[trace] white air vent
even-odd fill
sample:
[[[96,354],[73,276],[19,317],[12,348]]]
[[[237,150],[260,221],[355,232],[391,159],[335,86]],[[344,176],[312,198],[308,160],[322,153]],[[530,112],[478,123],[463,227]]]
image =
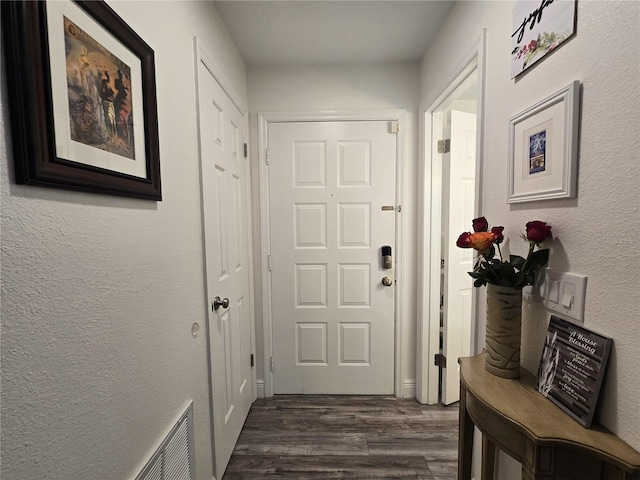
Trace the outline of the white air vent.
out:
[[[193,418],[191,403],[151,458],[140,474],[136,478],[136,480],[195,480]]]

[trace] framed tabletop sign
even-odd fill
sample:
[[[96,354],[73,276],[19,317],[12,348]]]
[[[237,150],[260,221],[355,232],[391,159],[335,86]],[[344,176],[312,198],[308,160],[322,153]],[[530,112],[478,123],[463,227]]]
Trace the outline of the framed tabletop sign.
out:
[[[549,325],[538,372],[538,391],[584,427],[589,428],[592,423],[612,344],[612,340],[552,315]]]
[[[104,1],[56,1],[20,1],[2,2],[2,19],[16,183],[26,184],[161,200],[154,52]]]

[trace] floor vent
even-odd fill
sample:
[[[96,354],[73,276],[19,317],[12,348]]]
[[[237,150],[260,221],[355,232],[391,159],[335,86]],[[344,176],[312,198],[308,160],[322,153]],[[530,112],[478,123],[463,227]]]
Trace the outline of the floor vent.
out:
[[[191,480],[195,479],[193,420],[192,403],[183,414],[151,458],[142,471],[135,480]]]

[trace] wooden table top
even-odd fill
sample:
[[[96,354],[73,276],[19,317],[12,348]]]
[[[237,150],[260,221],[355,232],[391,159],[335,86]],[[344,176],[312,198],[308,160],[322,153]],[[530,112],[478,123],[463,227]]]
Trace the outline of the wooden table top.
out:
[[[460,378],[464,388],[498,414],[507,418],[526,435],[540,445],[562,446],[587,450],[612,463],[625,465],[627,470],[640,470],[640,453],[603,427],[595,423],[590,429],[584,428],[537,391],[537,379],[523,369],[520,379],[504,379],[491,374],[485,370],[484,353],[474,357],[460,358]]]

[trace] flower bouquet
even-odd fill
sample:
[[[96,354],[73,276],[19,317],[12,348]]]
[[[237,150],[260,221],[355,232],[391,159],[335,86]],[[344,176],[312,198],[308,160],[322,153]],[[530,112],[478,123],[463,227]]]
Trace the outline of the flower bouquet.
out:
[[[489,225],[485,217],[480,217],[473,220],[473,232],[465,232],[461,234],[456,243],[459,248],[472,248],[479,252],[478,259],[470,276],[475,279],[474,286],[479,287],[489,284],[520,289],[525,286],[534,284],[536,272],[547,263],[549,256],[549,249],[540,249],[540,244],[547,240],[552,239],[551,226],[541,221],[531,221],[526,224],[526,233],[521,235],[523,239],[529,243],[529,250],[526,258],[511,254],[508,261],[503,260],[500,244],[504,241],[503,226],[492,227],[489,231]],[[496,259],[496,249],[500,257]]]

